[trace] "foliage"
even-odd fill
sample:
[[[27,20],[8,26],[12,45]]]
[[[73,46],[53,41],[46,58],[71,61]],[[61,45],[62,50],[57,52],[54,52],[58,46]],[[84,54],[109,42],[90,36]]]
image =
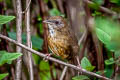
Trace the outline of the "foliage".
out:
[[[4,74],[0,74],[0,80],[4,79],[7,75],[8,77],[8,73],[2,73]]]
[[[102,5],[104,2],[104,0],[91,0],[94,2],[100,5]]]
[[[5,24],[9,22],[15,18],[15,16],[10,16],[0,15],[0,24]]]
[[[106,77],[111,78],[114,72],[114,65],[105,65],[105,70],[104,68],[105,73],[104,73]]]
[[[110,0],[110,2],[115,4],[119,6],[120,6],[120,0]]]
[[[31,36],[32,43],[32,47],[35,48],[40,49],[41,51],[43,43],[43,39],[36,36]],[[8,32],[8,36],[13,39],[16,40],[16,33],[14,32]],[[22,41],[24,45],[26,42],[26,34],[22,34]]]
[[[87,76],[83,75],[79,75],[81,76],[76,76],[71,79],[73,80],[90,80]]]
[[[38,16],[38,21],[39,21],[37,25],[38,25],[39,30],[41,34],[43,34],[43,30],[42,17],[40,16]]]
[[[114,64],[120,65],[119,64],[119,62],[114,60],[117,59],[118,59],[120,55],[119,52],[120,54],[119,50],[120,52],[120,44],[119,46],[120,42],[120,37],[119,39],[120,33],[120,24],[116,21],[112,19],[103,17],[98,17],[95,19],[96,31],[97,37],[98,37],[100,41],[104,43],[107,49],[113,52],[114,52],[115,57],[113,59],[113,56],[110,56],[110,58],[105,60],[105,71],[104,69],[106,77],[110,77],[109,78],[113,75],[114,71]],[[108,54],[109,56],[109,53]]]
[[[81,67],[89,71],[93,71],[95,67],[96,66],[92,66],[89,60],[85,57],[83,57],[83,59],[81,61]]]
[[[41,72],[42,70],[42,73],[40,73],[40,76],[42,80],[50,80],[50,76],[51,78],[50,73],[50,68],[48,62],[42,61],[41,61],[39,67]]]
[[[21,53],[11,53],[4,51],[0,51],[0,66],[6,63],[11,64],[12,61],[16,59],[22,55]]]
[[[54,8],[49,11],[50,16],[63,16],[64,18],[64,16],[58,9]]]
[[[50,67],[49,62],[46,62],[42,60],[39,65],[40,71],[43,71],[41,72],[43,73],[40,72],[40,76],[42,80],[50,80],[51,78],[50,71]],[[56,75],[56,71],[53,67],[53,76],[55,77]],[[52,67],[54,66],[50,66]]]
[[[105,64],[107,65],[111,65],[111,64],[115,63],[115,62],[113,58],[109,58],[111,59],[105,60]]]
[[[99,17],[97,17],[96,20],[96,33],[99,39],[105,44],[108,49],[112,51],[116,51],[120,49],[120,44],[119,46],[120,41],[119,38],[120,34],[120,30],[119,25],[118,23],[113,21],[113,20],[105,18]]]
[[[4,51],[0,51],[0,66],[1,66],[6,63],[11,64],[13,60],[14,60],[21,56],[23,54],[19,53],[11,53]],[[7,76],[9,74],[7,73],[2,73],[4,74],[0,74],[0,80],[1,80]]]
[[[108,11],[102,11],[102,9],[100,7],[104,8],[104,10],[111,10],[117,13],[118,15],[120,12],[120,0],[88,0],[92,2],[93,3],[84,3],[87,4],[87,8],[86,9],[86,5],[84,5],[85,8],[80,7],[80,10],[85,9],[87,10],[84,11],[88,12],[86,16],[88,15],[88,19],[90,14],[94,19],[95,17],[95,28],[96,34],[99,40],[104,44],[101,48],[103,49],[104,70],[98,70],[98,65],[94,66],[92,64],[91,58],[87,59],[88,56],[89,58],[89,55],[87,54],[89,50],[88,47],[85,46],[89,45],[92,49],[92,51],[96,51],[94,50],[93,49],[94,45],[89,44],[90,37],[87,36],[87,44],[83,45],[84,44],[84,40],[82,46],[84,46],[79,50],[84,50],[85,57],[82,58],[81,63],[81,67],[87,70],[87,71],[91,71],[96,72],[96,74],[105,75],[103,76],[110,78],[115,76],[113,75],[116,75],[115,71],[116,69],[116,65],[119,66],[120,66],[119,60],[120,56],[120,30],[120,25],[117,19],[119,19],[119,14],[118,16],[114,15],[112,17],[109,15],[112,15],[106,12]],[[57,3],[60,1],[52,0],[43,0],[36,1],[33,0],[31,3],[32,6],[30,6],[31,10],[30,11],[31,16],[30,17],[30,23],[32,31],[36,35],[32,35],[31,38],[32,42],[32,46],[34,49],[44,53],[45,52],[44,49],[45,48],[43,44],[44,42],[43,38],[44,36],[43,19],[46,19],[44,18],[49,17],[45,15],[54,16],[58,16],[69,17],[70,20],[73,27],[73,28],[77,27],[73,20],[74,19],[74,15],[72,14],[78,14],[75,12],[78,12],[75,3],[71,3],[75,6],[72,9],[73,12],[72,13],[68,10],[71,6],[67,0],[60,0],[61,2],[62,3]],[[15,1],[5,0],[0,0],[0,5],[1,6],[3,6],[3,9],[0,7],[0,11],[2,12],[6,12],[4,13],[8,15],[0,15],[0,33],[9,33],[6,35],[15,40],[16,40],[16,24],[14,23],[10,23],[9,25],[9,22],[15,19],[14,12],[17,12],[12,8],[15,6],[11,5]],[[36,71],[35,74],[39,74],[40,79],[43,80],[51,80],[52,78],[50,70],[52,70],[54,78],[57,80],[58,80],[57,73],[59,70],[60,74],[59,72],[60,75],[62,70],[60,65],[60,67],[58,67],[58,64],[53,65],[55,64],[52,62],[46,62],[39,56],[35,54],[32,54],[33,60],[35,64],[34,67],[38,67],[36,68],[40,71]],[[19,53],[11,53],[4,51],[0,51],[0,67],[4,67],[4,66],[7,67],[3,64],[11,64],[13,60],[17,59],[17,58],[22,55]],[[92,78],[90,76],[80,75],[72,78],[72,80],[90,80],[90,77],[91,79],[92,80],[99,80],[96,78]],[[26,42],[26,38],[25,27],[24,28],[25,23],[24,14],[23,14],[22,28],[23,32],[22,37],[22,42],[25,46]],[[2,73],[4,74],[0,74],[0,80],[4,79],[7,76],[11,78],[12,77],[8,76],[8,73]],[[23,8],[22,10],[26,9],[25,8],[25,1],[22,1]],[[7,45],[1,44],[0,47],[1,45],[0,50],[2,46],[7,46],[8,48],[10,47]],[[59,11],[63,9],[60,8],[63,8],[64,15]],[[53,56],[56,58],[62,60],[60,57],[56,56]],[[79,18],[81,18],[81,12],[80,15],[75,15]],[[14,46],[10,46],[15,51]],[[103,17],[103,16],[107,16],[111,18],[109,18]],[[92,59],[95,57],[90,55],[90,56]],[[73,0],[71,0],[71,2],[76,2]],[[2,68],[0,72],[3,72],[4,72],[4,70],[2,71]],[[115,78],[118,80],[120,79],[120,78]],[[85,23],[86,26],[87,22],[87,20]],[[40,4],[36,2],[38,2],[40,1]],[[97,58],[99,57],[97,54],[94,54],[98,56]],[[102,47],[105,45],[105,48]],[[7,70],[10,71],[10,68]],[[81,5],[82,5],[81,1],[80,4]],[[87,9],[88,7],[91,9]],[[2,43],[2,39],[1,41],[0,43]],[[41,5],[39,5],[42,4],[42,8]],[[4,32],[1,31],[4,30]],[[98,64],[97,61],[96,64]],[[40,8],[40,13],[39,11]],[[42,10],[45,9],[47,10]],[[91,41],[93,40],[92,38]],[[26,71],[25,74],[26,76]],[[67,2],[67,6],[66,4]],[[5,3],[5,7],[4,5]]]

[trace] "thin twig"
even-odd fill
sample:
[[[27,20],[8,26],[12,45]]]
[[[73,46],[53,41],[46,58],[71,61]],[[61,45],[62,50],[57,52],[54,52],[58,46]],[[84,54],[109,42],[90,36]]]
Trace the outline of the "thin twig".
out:
[[[27,1],[28,3],[27,2],[27,7],[26,7],[25,11],[21,12],[24,13],[25,13],[29,10],[30,6],[31,0]]]
[[[16,24],[17,38],[17,42],[22,43],[22,38],[21,37],[22,31],[21,27],[22,29],[22,12],[21,14],[22,10],[21,5],[21,0],[16,0]],[[21,76],[22,62],[22,57],[20,57],[17,59],[16,68],[15,80],[21,80]],[[18,52],[22,52],[22,48],[20,46],[16,46],[16,51]]]
[[[42,17],[43,21],[44,20],[47,18],[48,14],[47,7],[44,2],[43,0],[38,0],[40,9],[40,13]],[[44,24],[43,22],[43,27],[44,33],[43,31],[44,40],[43,47],[43,51],[46,53],[48,53],[48,49],[47,36],[48,35],[47,24]]]
[[[49,57],[48,60],[53,61],[62,65],[64,65],[72,68],[78,71],[85,73],[85,74],[93,76],[101,79],[108,80],[113,80],[106,77],[102,76],[92,72],[86,71],[85,69],[81,69],[80,67],[67,63],[64,62],[59,60],[52,57]],[[41,57],[46,57],[46,55],[45,54],[34,50],[16,41],[5,36],[1,34],[0,33],[0,38],[7,40],[10,42],[11,42],[29,51],[40,56]]]
[[[31,0],[26,0],[26,7],[25,18],[25,22],[27,35],[27,45],[30,49],[32,47],[31,44],[31,39],[30,26],[30,6],[29,8]],[[32,60],[32,56],[31,52],[28,51],[27,54],[26,58],[27,57],[29,57],[25,60],[28,60],[25,62],[28,62],[28,67],[27,65],[28,68],[30,80],[34,80],[33,69]],[[28,5],[28,3],[29,3],[29,4]]]
[[[61,0],[56,0],[58,5],[58,7],[60,10],[60,12],[64,13],[64,9],[62,5],[63,5],[63,1]]]
[[[60,80],[63,80],[66,72],[68,68],[68,66],[65,66],[61,75]]]
[[[104,65],[103,52],[102,54],[103,50],[102,52],[102,47],[98,39],[96,33],[95,35],[94,27],[95,27],[94,23],[95,25],[94,18],[90,17],[88,20],[89,30],[91,30],[92,37],[94,44],[96,52],[97,57],[98,69],[99,70],[104,70]]]
[[[109,9],[102,6],[100,6],[99,9],[104,12],[110,14],[114,16],[117,16],[117,13]],[[85,3],[90,4],[94,4],[94,3],[88,0],[83,0]]]
[[[80,39],[79,38],[78,45],[80,46],[82,42],[87,34],[87,33],[86,29],[85,31]]]

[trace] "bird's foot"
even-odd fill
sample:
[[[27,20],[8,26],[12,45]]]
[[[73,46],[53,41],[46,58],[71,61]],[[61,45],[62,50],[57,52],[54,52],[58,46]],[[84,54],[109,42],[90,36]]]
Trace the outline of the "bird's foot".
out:
[[[78,65],[76,66],[80,69],[82,69],[82,68],[80,64],[79,57],[78,56],[76,57]],[[78,76],[80,74],[82,74],[82,72],[78,72]]]
[[[49,58],[52,54],[51,53],[47,53],[45,57],[42,59],[45,60],[47,62]]]
[[[81,65],[77,65],[77,66],[81,71],[82,69]],[[78,72],[78,75],[81,75],[82,73],[83,72]]]

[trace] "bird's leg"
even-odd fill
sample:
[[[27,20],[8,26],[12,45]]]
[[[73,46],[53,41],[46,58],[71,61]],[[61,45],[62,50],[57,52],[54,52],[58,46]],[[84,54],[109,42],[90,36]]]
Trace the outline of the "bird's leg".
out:
[[[80,64],[79,57],[77,55],[76,57],[78,65],[77,65],[81,70],[82,68]],[[78,72],[78,76],[80,74],[82,74],[82,72]]]
[[[44,56],[43,60],[48,61],[49,57],[53,54],[51,53],[47,53],[45,57]]]

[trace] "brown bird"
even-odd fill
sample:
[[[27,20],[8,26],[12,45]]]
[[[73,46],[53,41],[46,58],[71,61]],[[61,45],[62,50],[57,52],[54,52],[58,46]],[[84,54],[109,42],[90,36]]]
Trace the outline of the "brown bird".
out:
[[[43,22],[48,24],[48,37],[47,35],[48,45],[49,47],[52,52],[53,53],[57,55],[63,57],[61,58],[66,59],[71,60],[75,58],[75,57],[78,53],[79,45],[78,47],[78,42],[75,36],[75,35],[70,27],[67,22],[66,19],[62,18],[64,17],[58,16],[53,16],[48,19]]]

